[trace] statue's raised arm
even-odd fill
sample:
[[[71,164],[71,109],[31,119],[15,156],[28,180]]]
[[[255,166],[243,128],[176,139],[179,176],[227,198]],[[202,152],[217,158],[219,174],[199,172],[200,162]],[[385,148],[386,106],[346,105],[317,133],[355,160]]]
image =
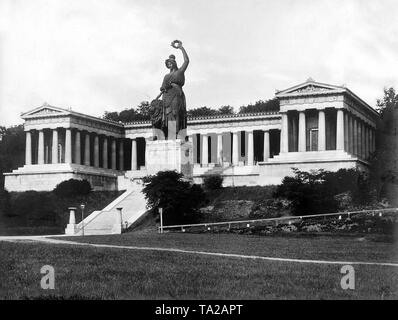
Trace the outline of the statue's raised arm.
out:
[[[179,40],[174,40],[171,44],[171,46],[182,51],[184,61],[180,68],[179,67],[180,71],[185,72],[186,68],[187,69],[189,62],[189,58],[185,49],[182,45],[182,42]]]

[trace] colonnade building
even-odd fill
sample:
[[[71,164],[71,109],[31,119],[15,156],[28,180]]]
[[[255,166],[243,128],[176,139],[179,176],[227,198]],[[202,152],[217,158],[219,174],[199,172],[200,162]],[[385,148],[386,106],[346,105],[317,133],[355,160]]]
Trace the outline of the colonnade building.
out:
[[[193,168],[193,182],[200,183],[205,175],[218,173],[224,176],[224,185],[264,185],[280,183],[284,177],[293,173],[292,168],[304,170],[322,169],[335,171],[341,168],[357,168],[367,170],[370,156],[375,150],[375,129],[379,117],[378,113],[346,87],[325,84],[309,79],[305,82],[275,93],[280,103],[280,111],[248,114],[223,115],[188,118],[187,139],[194,145],[189,160]],[[126,123],[109,121],[70,110],[45,104],[22,115],[26,137],[26,150],[25,165],[5,175],[5,186],[8,191],[51,190],[59,183],[71,178],[88,180],[95,190],[109,190],[126,189],[130,181],[147,175],[146,165],[149,155],[146,149],[146,142],[154,136],[150,121]]]

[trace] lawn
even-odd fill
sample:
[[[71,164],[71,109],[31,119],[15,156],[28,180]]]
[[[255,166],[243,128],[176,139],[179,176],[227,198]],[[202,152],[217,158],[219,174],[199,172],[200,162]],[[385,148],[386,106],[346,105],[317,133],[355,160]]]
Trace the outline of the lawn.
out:
[[[355,265],[355,290],[343,290],[340,285],[341,275],[341,266],[335,265],[254,260],[229,257],[219,257],[182,253],[87,247],[41,243],[18,243],[0,242],[0,299],[53,298],[122,299],[363,299],[398,298],[398,267]],[[278,257],[362,261],[398,262],[395,243],[372,241],[366,238],[346,237],[317,237],[313,238],[291,237],[263,237],[229,234],[170,234],[130,233],[116,236],[92,236],[81,238],[74,237],[72,241],[140,246],[154,246],[158,247]],[[40,268],[47,264],[55,268],[55,290],[40,289]]]

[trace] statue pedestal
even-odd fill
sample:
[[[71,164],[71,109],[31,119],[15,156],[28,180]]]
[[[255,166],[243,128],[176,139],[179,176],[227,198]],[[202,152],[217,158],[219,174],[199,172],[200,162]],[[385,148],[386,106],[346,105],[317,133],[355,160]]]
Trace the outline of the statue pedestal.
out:
[[[175,140],[164,140],[148,141],[146,145],[146,168],[147,174],[152,175],[160,171],[173,170],[183,174],[187,178],[191,178],[193,174],[193,147],[192,142],[177,139]]]

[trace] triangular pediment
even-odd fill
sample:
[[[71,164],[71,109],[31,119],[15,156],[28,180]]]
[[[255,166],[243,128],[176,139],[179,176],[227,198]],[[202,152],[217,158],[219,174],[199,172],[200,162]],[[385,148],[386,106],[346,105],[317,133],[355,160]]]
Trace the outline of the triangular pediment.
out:
[[[45,116],[49,116],[66,115],[70,113],[68,110],[63,109],[49,105],[49,104],[46,103],[41,106],[32,110],[22,114],[21,117],[24,118],[36,117],[36,116],[40,117]]]
[[[306,82],[289,88],[281,91],[279,91],[275,94],[278,96],[299,95],[324,93],[331,92],[340,92],[345,89],[344,87],[315,82],[315,81],[310,78]]]

